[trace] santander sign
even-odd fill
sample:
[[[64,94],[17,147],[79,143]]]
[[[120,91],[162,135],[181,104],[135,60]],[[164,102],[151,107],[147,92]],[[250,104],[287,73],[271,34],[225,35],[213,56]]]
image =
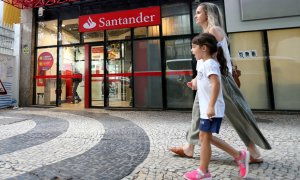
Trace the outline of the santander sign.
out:
[[[149,26],[158,25],[160,24],[160,8],[159,6],[155,6],[153,7],[136,9],[132,10],[127,10],[100,14],[96,14],[81,16],[79,18],[79,32],[88,32],[115,29],[135,27]]]

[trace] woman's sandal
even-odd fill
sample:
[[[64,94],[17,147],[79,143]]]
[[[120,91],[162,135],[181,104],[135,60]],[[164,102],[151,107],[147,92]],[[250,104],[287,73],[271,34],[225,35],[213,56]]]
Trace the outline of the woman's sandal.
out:
[[[259,164],[264,162],[263,158],[260,156],[256,158],[253,158],[251,155],[250,158],[249,164]]]
[[[183,148],[181,147],[171,147],[173,148],[169,148],[169,152],[170,151],[176,154],[181,157],[192,158],[194,157],[192,156],[186,155],[184,152]]]

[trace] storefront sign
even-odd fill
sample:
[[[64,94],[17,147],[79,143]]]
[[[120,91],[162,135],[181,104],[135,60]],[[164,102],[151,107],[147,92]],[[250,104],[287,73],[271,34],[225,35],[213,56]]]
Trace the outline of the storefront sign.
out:
[[[153,7],[136,9],[132,10],[127,10],[115,12],[99,14],[95,14],[82,16],[79,17],[79,31],[82,32],[86,32],[102,30],[117,29],[121,28],[138,27],[146,26],[159,25],[160,23],[160,8],[159,6],[155,6]]]
[[[39,70],[44,70],[44,71],[48,70],[52,67],[54,59],[53,58],[52,54],[48,52],[44,52],[40,54],[38,58],[38,64]]]
[[[0,94],[5,95],[7,94],[7,92],[0,78]]]
[[[23,53],[25,54],[29,54],[29,50],[30,52],[29,47],[26,43],[24,46],[23,44]]]

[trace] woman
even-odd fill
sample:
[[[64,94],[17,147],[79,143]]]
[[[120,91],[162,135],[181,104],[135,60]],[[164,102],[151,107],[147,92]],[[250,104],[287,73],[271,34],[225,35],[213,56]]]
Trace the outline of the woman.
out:
[[[209,33],[215,36],[217,40],[223,49],[225,58],[227,59],[227,64],[229,75],[225,76],[222,76],[222,82],[223,94],[226,108],[225,109],[225,114],[228,119],[229,120],[241,139],[247,147],[247,148],[250,153],[250,163],[259,163],[263,162],[261,155],[256,146],[257,145],[264,149],[271,149],[271,146],[262,134],[256,124],[256,120],[251,110],[232,77],[232,65],[229,52],[226,35],[223,29],[221,28],[222,24],[222,16],[218,6],[212,3],[200,3],[196,10],[195,19],[197,24],[202,28],[204,33]],[[193,114],[191,127],[187,133],[187,138],[188,144],[182,147],[176,147],[170,148],[170,151],[184,157],[192,157],[194,152],[194,146],[199,142],[198,138],[199,132],[199,108],[198,97],[196,95],[193,107]],[[227,152],[221,139],[216,138],[211,143]],[[191,88],[196,90],[196,84],[195,79],[193,79]]]

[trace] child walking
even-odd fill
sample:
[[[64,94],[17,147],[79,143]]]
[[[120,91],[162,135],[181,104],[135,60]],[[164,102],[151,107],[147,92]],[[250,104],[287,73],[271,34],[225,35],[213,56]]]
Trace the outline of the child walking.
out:
[[[228,71],[227,62],[224,56],[223,51],[215,37],[212,34],[204,33],[193,38],[192,43],[192,53],[198,61],[197,62],[197,91],[199,99],[200,114],[199,137],[201,145],[200,152],[200,168],[184,174],[184,178],[190,180],[202,180],[200,179],[209,180],[213,178],[209,171],[209,164],[211,157],[211,145],[214,140],[212,133],[219,133],[222,120],[224,116],[225,109],[225,105],[223,97],[221,79],[222,75],[227,75]],[[248,172],[249,152],[245,150],[239,152],[224,141],[226,152],[233,155],[238,153],[239,155],[236,159],[239,165],[245,166],[242,177],[246,177]],[[191,81],[187,86],[192,86]]]

